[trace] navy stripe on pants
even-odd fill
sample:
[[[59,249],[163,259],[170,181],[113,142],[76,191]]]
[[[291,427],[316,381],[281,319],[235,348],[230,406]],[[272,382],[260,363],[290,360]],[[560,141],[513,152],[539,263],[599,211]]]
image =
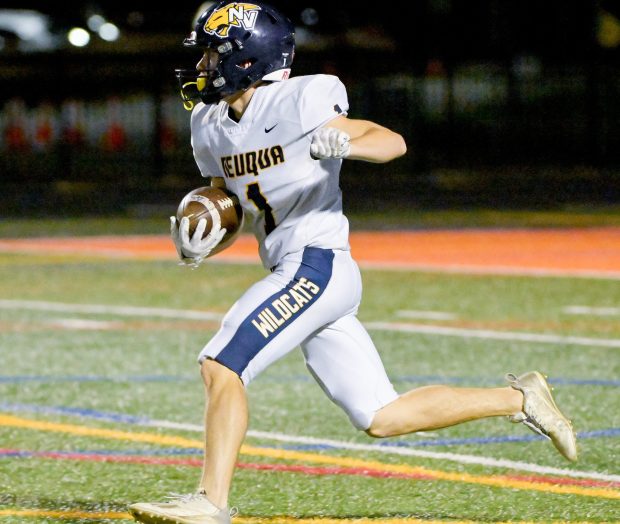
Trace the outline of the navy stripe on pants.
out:
[[[300,318],[302,314],[318,300],[328,284],[332,274],[334,254],[333,250],[310,247],[306,247],[298,270],[292,280],[281,290],[271,295],[252,311],[242,322],[229,342],[215,358],[217,362],[221,363],[241,376],[251,360],[286,327]]]

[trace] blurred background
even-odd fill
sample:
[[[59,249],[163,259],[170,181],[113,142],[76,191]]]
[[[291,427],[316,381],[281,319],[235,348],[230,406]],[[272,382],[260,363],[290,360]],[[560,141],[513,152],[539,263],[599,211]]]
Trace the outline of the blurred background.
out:
[[[403,210],[448,208],[555,209],[570,206],[613,208],[620,203],[620,3],[616,0],[585,1],[427,0],[374,4],[364,9],[359,2],[272,1],[296,24],[298,46],[292,74],[330,73],[338,75],[348,88],[352,117],[372,119],[404,134],[410,150],[406,157],[384,165],[345,162],[342,179],[346,208],[353,212],[391,208]],[[4,3],[0,10],[0,203],[1,216],[166,216],[187,190],[202,184],[190,147],[189,117],[180,100],[174,68],[193,66],[200,57],[180,45],[202,7],[198,2],[164,2],[162,9],[147,1],[104,2],[58,2],[23,0]]]

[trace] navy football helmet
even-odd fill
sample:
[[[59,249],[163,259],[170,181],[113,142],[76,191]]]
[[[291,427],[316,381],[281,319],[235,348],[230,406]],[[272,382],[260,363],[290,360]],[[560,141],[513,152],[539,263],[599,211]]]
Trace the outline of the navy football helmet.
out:
[[[210,65],[206,75],[195,70],[176,69],[176,74],[181,86],[181,93],[186,109],[192,109],[195,98],[207,103],[213,103],[225,96],[246,89],[259,80],[277,81],[287,79],[294,56],[295,40],[294,27],[290,20],[274,8],[262,2],[247,3],[224,0],[213,5],[200,15],[192,32],[183,42],[184,46],[201,50],[210,49],[217,51],[218,62]]]

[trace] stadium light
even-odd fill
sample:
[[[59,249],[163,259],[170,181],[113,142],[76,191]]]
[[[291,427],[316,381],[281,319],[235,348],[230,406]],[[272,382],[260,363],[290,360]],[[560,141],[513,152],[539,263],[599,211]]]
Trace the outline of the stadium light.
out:
[[[114,23],[106,22],[99,28],[98,33],[101,38],[106,41],[110,42],[115,41],[119,38],[120,34],[120,30]]]
[[[104,17],[98,14],[94,14],[89,16],[87,20],[87,24],[89,29],[94,32],[99,31],[102,26],[107,22]]]
[[[90,34],[84,29],[80,27],[74,27],[68,32],[67,37],[69,41],[73,46],[80,47],[84,47],[89,43],[90,39]]]

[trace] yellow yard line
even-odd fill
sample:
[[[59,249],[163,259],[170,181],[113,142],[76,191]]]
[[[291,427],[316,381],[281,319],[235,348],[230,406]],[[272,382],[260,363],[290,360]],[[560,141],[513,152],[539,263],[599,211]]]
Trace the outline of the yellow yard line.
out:
[[[292,517],[274,517],[270,518],[234,518],[234,524],[342,524],[355,523],[398,524],[445,524],[449,522],[449,524],[474,524],[474,521],[449,521],[423,520],[412,518],[386,519],[379,518],[375,519],[364,518],[354,519],[318,518],[305,518],[299,519]]]
[[[5,517],[22,517],[43,518],[66,519],[90,519],[94,520],[109,519],[120,519],[133,520],[132,516],[128,513],[124,512],[93,512],[69,510],[70,511],[42,510],[30,509],[26,510],[18,509],[4,509],[0,511],[0,518]]]
[[[476,521],[464,520],[426,520],[414,518],[359,518],[298,518],[286,516],[276,516],[272,517],[233,517],[234,524],[361,524],[365,523],[386,524],[475,524]],[[7,517],[70,519],[83,519],[90,520],[113,519],[132,520],[130,513],[114,512],[93,512],[70,510],[63,511],[30,509],[26,510],[15,509],[0,510],[0,518]],[[493,524],[535,524],[530,521],[506,521]],[[592,524],[586,520],[581,522],[572,522],[572,524]],[[548,524],[563,524],[563,521],[555,521]]]
[[[186,448],[200,448],[204,445],[201,441],[189,439],[182,437],[160,435],[152,433],[134,432],[130,432],[70,424],[50,422],[46,421],[27,419],[10,415],[0,415],[0,425],[34,430],[67,433],[82,436],[139,442]]]
[[[370,460],[270,448],[265,448],[243,445],[240,453],[244,455],[266,457],[279,460],[288,460],[369,469],[387,472],[415,475],[424,475],[430,480],[451,481],[505,488],[536,491],[558,494],[567,494],[610,499],[620,499],[620,491],[607,489],[565,485],[557,485],[485,475],[476,475],[459,472],[452,472],[402,464],[393,464]],[[202,448],[202,441],[179,437],[140,432],[130,432],[28,419],[7,415],[0,415],[0,425],[35,430],[67,433],[76,435],[188,448]]]
[[[339,524],[373,522],[384,524],[416,524],[420,523],[429,524],[442,524],[448,521],[435,521],[402,518],[398,519],[369,519],[365,518],[353,519],[311,518],[298,519],[293,517],[286,517],[281,517],[254,518],[250,517],[238,517],[233,519],[235,524],[311,524]],[[43,510],[9,510],[0,510],[0,517],[21,517],[44,518],[67,519],[89,519],[93,520],[108,519],[116,519],[133,520],[132,516],[128,513],[114,512],[90,512],[69,510],[65,511]],[[452,524],[469,524],[473,521],[449,521]]]

